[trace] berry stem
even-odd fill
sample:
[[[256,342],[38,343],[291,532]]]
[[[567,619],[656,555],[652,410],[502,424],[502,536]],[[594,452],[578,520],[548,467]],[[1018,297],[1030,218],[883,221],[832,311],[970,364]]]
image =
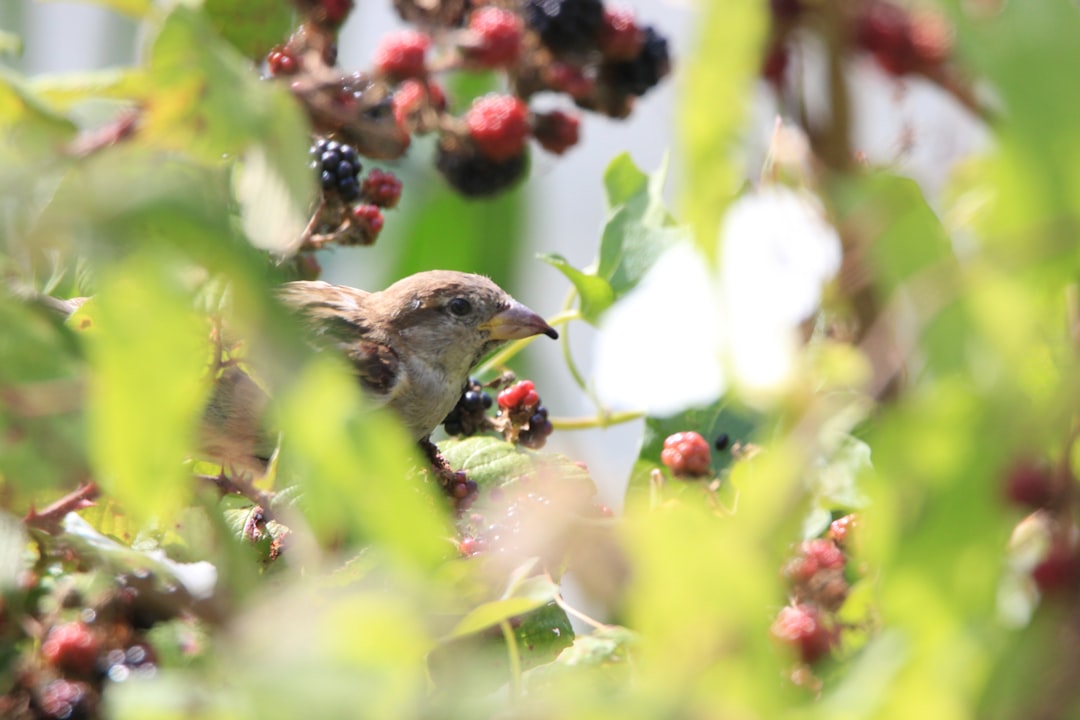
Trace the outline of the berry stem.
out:
[[[493,355],[476,369],[475,374],[480,376],[505,365],[539,336],[534,336],[514,341]],[[548,324],[553,327],[566,324],[571,321],[582,317],[578,310],[563,311],[547,320]]]
[[[510,694],[513,699],[520,699],[522,695],[521,677],[522,673],[521,662],[516,637],[509,621],[503,618],[499,624],[507,646],[508,657],[510,669]]]
[[[610,426],[633,421],[646,416],[645,411],[633,411],[609,412],[602,410],[594,416],[575,418],[550,418],[553,427],[560,430],[577,430],[597,428],[605,428]]]

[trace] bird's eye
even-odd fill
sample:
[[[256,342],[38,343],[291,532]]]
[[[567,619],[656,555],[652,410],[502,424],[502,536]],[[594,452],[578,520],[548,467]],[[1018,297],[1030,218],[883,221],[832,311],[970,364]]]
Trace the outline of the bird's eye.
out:
[[[462,317],[468,315],[472,310],[472,306],[470,302],[464,298],[458,297],[451,300],[448,304],[448,308],[450,313],[458,317]]]

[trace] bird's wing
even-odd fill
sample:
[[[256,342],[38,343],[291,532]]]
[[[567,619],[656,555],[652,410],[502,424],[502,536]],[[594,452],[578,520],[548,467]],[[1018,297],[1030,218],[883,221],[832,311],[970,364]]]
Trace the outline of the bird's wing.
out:
[[[360,290],[319,281],[298,281],[285,284],[279,291],[279,297],[302,317],[316,339],[341,351],[354,368],[363,386],[377,398],[387,399],[396,384],[401,367],[401,360],[382,333],[370,321],[371,308],[368,303],[371,294]]]

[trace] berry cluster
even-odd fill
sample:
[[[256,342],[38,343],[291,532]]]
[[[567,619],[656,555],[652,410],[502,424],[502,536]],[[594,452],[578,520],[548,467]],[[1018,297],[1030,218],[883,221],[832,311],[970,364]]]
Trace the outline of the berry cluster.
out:
[[[553,431],[547,408],[542,405],[533,381],[525,380],[515,383],[513,375],[508,373],[485,386],[471,377],[457,404],[444,421],[444,428],[448,434],[469,436],[485,430],[494,430],[501,433],[506,440],[534,449],[542,448]],[[501,387],[507,385],[498,395],[496,403],[484,389]],[[493,418],[486,413],[497,403],[498,415]]]
[[[541,92],[564,93],[577,107],[619,118],[629,116],[635,99],[653,89],[671,70],[667,40],[653,27],[639,24],[631,10],[605,6],[601,0],[525,0],[520,5],[470,3],[448,0],[435,4],[396,0],[395,6],[402,18],[418,26],[385,35],[374,50],[372,74],[343,75],[333,70],[335,32],[352,5],[348,0],[299,0],[307,20],[285,44],[274,48],[266,60],[271,75],[290,80],[290,89],[307,110],[317,131],[356,146],[362,155],[386,159],[401,157],[414,134],[438,133],[436,166],[454,189],[467,196],[492,196],[522,179],[528,166],[527,138],[533,137],[548,151],[560,155],[579,141],[580,121],[565,111],[534,113],[527,107],[531,96]],[[511,93],[479,98],[462,118],[450,115],[444,92],[433,76],[449,70],[494,70],[504,75]],[[355,192],[346,188],[344,199]]]
[[[883,69],[895,76],[919,74],[948,86],[946,65],[952,53],[952,29],[940,13],[925,9],[913,10],[889,0],[862,0],[851,4],[845,19],[853,47],[872,56]],[[772,35],[762,67],[762,76],[778,87],[783,84],[788,64],[790,45],[801,28],[814,29],[817,25],[813,15],[820,10],[820,5],[804,0],[771,0]]]
[[[357,148],[344,142],[323,137],[317,139],[311,149],[313,168],[318,175],[322,191],[322,201],[301,250],[317,250],[332,241],[345,245],[369,245],[375,242],[384,224],[383,209],[393,208],[398,204],[402,189],[401,181],[393,174],[377,168],[371,169],[361,181],[362,166]],[[302,279],[316,279],[322,270],[310,255],[301,252],[294,260],[296,275]]]
[[[24,654],[15,665],[8,665],[9,681],[0,692],[0,715],[13,720],[94,718],[100,716],[102,693],[109,684],[153,676],[157,671],[157,654],[146,635],[159,622],[172,621],[185,624],[189,619],[179,619],[182,607],[190,608],[190,597],[174,586],[163,587],[161,581],[145,571],[118,577],[115,585],[105,585],[77,572],[64,575],[65,582],[56,582],[57,574],[51,570],[41,574],[27,573],[17,592],[8,595],[9,603],[0,603],[0,643],[7,647],[34,647],[38,652]],[[14,616],[17,608],[25,617]]]
[[[1031,577],[1042,595],[1063,598],[1075,598],[1080,595],[1080,544],[1074,518],[1075,482],[1066,466],[1052,466],[1049,462],[1023,457],[1011,465],[1005,477],[1005,496],[1010,503],[1034,511],[1021,526],[1028,522],[1039,527],[1045,536],[1047,548],[1044,554],[1031,569]]]
[[[698,433],[693,431],[686,431],[673,434],[667,437],[664,442],[661,454],[661,462],[671,470],[676,477],[691,478],[701,478],[711,474],[711,455],[709,443]]]
[[[445,431],[450,435],[471,436],[482,430],[493,427],[486,413],[493,405],[492,397],[484,391],[483,386],[474,378],[470,378],[465,390],[455,407],[443,422]]]
[[[500,411],[500,416],[508,420],[509,426],[504,432],[508,434],[508,438],[526,447],[534,449],[543,448],[554,427],[548,418],[548,411],[542,404],[533,382],[528,380],[523,380],[512,385],[499,393],[497,400]]]
[[[844,549],[850,543],[852,530],[858,525],[856,515],[846,515],[833,521],[824,537],[803,541],[781,571],[790,587],[790,604],[779,613],[771,628],[774,638],[794,650],[803,664],[812,665],[832,652],[840,641],[840,624],[835,616],[846,599],[850,588],[847,577],[848,559]]]

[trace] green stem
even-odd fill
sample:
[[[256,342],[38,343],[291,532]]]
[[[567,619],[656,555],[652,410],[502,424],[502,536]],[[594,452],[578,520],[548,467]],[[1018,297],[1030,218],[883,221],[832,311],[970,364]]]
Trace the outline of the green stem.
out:
[[[511,697],[515,699],[520,698],[522,694],[521,687],[521,679],[522,671],[516,636],[508,620],[503,619],[499,624],[507,646],[508,657],[510,668],[510,689]]]
[[[503,366],[519,353],[532,342],[536,340],[538,336],[532,336],[527,338],[514,341],[493,355],[478,367],[475,372],[478,376]],[[548,320],[548,324],[552,326],[564,325],[573,320],[582,318],[580,312],[576,310],[567,310],[560,313]]]
[[[601,412],[597,416],[578,418],[550,418],[553,427],[560,430],[576,430],[598,428],[604,428],[614,425],[633,421],[646,416],[645,411],[624,411],[611,413]]]

